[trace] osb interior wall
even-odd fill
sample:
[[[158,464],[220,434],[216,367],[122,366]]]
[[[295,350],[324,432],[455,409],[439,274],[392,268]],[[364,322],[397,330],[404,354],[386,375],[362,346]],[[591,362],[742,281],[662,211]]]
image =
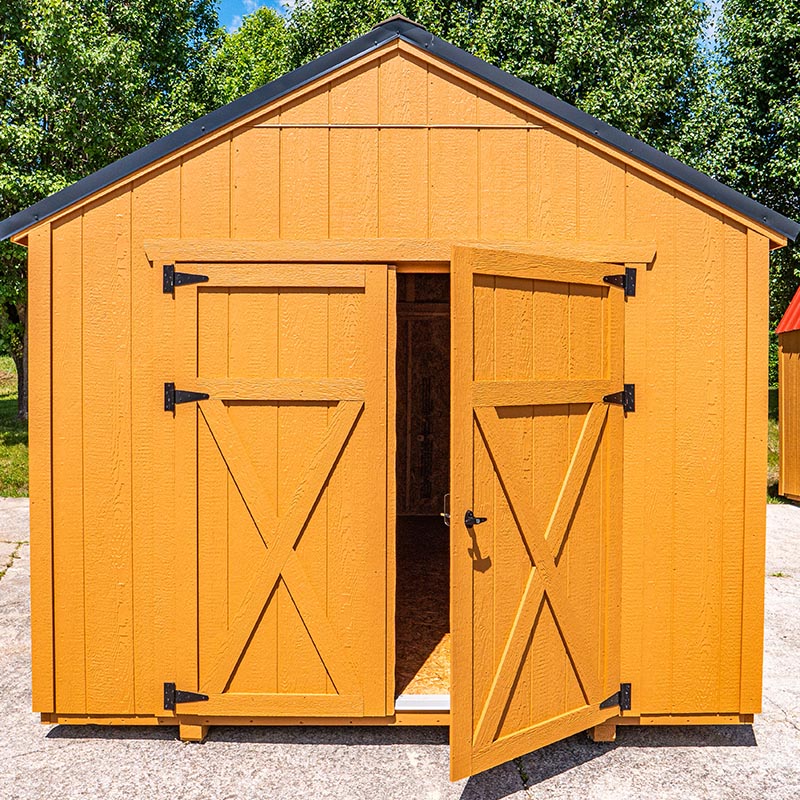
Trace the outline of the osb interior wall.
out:
[[[398,276],[397,296],[396,393],[396,506],[398,515],[432,515],[439,520],[449,488],[450,414],[450,325],[449,276],[441,274],[425,275],[402,274]]]
[[[175,519],[171,416],[162,411],[162,383],[171,377],[172,303],[144,254],[143,240],[158,237],[286,238],[417,237],[523,241],[527,239],[609,240],[636,239],[656,242],[658,256],[650,269],[639,271],[638,294],[626,306],[626,380],[636,384],[637,410],[625,421],[623,679],[633,684],[634,713],[750,712],[759,710],[765,469],[767,238],[615,158],[542,116],[527,112],[406,45],[395,43],[336,74],[299,96],[173,160],[30,234],[32,317],[52,338],[52,362],[38,357],[50,344],[34,341],[31,391],[53,377],[51,407],[43,394],[32,433],[32,461],[42,469],[33,480],[34,526],[45,541],[52,512],[55,638],[48,652],[47,594],[41,592],[42,612],[35,621],[35,709],[65,713],[152,714],[162,708],[161,683],[174,675],[176,628],[174,572],[182,557],[171,538]],[[52,424],[52,495],[47,482],[44,450]],[[47,663],[54,649],[55,682]]]

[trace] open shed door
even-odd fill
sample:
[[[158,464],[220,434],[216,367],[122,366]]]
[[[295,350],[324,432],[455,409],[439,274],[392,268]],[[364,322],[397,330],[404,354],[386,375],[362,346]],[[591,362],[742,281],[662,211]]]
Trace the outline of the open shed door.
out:
[[[456,781],[593,726],[620,712],[612,696],[619,691],[619,617],[623,407],[603,399],[623,389],[623,289],[606,283],[603,276],[622,270],[611,265],[534,256],[517,251],[456,247],[452,260],[451,575],[452,674],[451,685],[451,778]]]
[[[176,390],[208,396],[175,395],[176,476],[179,549],[178,572],[179,674],[170,679],[179,693],[171,704],[177,714],[264,717],[343,717],[384,716],[392,694],[387,682],[387,438],[387,377],[394,354],[388,344],[389,271],[385,265],[241,263],[183,264],[174,285]]]

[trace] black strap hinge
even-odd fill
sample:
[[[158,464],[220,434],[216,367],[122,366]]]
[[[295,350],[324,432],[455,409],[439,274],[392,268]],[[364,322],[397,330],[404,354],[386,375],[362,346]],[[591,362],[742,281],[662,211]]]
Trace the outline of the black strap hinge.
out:
[[[612,285],[618,286],[624,289],[625,297],[634,297],[636,294],[636,268],[632,267],[625,267],[625,274],[612,275],[604,276],[603,281]]]
[[[182,703],[206,701],[209,699],[208,695],[192,692],[177,690],[175,682],[164,682],[164,709],[174,711],[177,703]]]
[[[619,691],[600,703],[599,708],[604,709],[618,706],[620,710],[631,710],[631,683],[621,683]]]
[[[185,403],[209,399],[209,395],[206,393],[178,390],[177,391],[173,382],[164,383],[164,411],[174,411],[177,404]]]
[[[620,404],[625,412],[631,412],[635,411],[635,384],[625,384],[624,385],[623,391],[603,396],[603,402],[609,403]]]
[[[174,294],[175,287],[206,282],[209,280],[208,276],[181,272],[176,272],[173,264],[165,264],[163,267],[163,293],[168,294]]]

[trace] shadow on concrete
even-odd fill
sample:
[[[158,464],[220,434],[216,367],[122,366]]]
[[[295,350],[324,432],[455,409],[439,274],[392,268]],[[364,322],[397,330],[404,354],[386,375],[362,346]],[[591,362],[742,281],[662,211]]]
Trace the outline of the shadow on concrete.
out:
[[[528,787],[539,784],[618,749],[639,748],[751,747],[758,745],[751,726],[722,725],[682,727],[650,726],[619,728],[617,741],[613,743],[595,743],[583,732],[524,756],[520,763],[521,777]],[[280,744],[284,745],[378,747],[397,745],[444,745],[449,741],[447,728],[427,727],[384,727],[292,726],[279,727],[255,726],[211,727],[207,742]],[[177,741],[176,726],[62,726],[49,730],[46,738],[79,740],[85,739]],[[522,787],[500,775],[500,770],[517,769],[515,765],[505,765],[469,778],[463,790],[460,800],[502,800]]]
[[[736,725],[720,725],[716,726],[660,726],[618,727],[617,741],[613,743],[595,743],[584,733],[575,735],[534,752],[523,757],[522,766],[526,786],[536,785],[618,749],[647,748],[748,747],[758,745],[752,726]]]
[[[307,725],[309,726],[212,726],[205,742],[317,745],[372,746],[448,744],[448,732],[446,728],[430,727],[380,727],[362,726],[356,727]],[[57,725],[46,734],[47,738],[70,739],[147,740],[178,740],[178,730],[176,725],[152,726]]]
[[[68,725],[56,725],[45,736],[49,739],[78,740],[111,740],[118,741],[131,740],[152,741],[177,739],[177,728],[173,726],[158,727],[154,726]]]
[[[220,726],[211,728],[206,742],[243,743],[318,746],[386,747],[396,745],[446,745],[448,741],[448,729],[438,727],[390,727],[288,726],[283,727],[249,726],[230,727]],[[105,726],[97,725],[73,726],[61,725],[53,728],[45,735],[51,739],[85,740],[177,741],[178,734],[176,726]],[[500,800],[524,789],[516,767],[512,765],[503,765],[467,779],[459,800]]]

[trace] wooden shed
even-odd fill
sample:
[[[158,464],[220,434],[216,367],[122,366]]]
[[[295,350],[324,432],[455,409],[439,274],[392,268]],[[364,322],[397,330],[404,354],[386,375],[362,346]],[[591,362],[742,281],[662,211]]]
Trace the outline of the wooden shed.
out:
[[[800,289],[799,287],[776,329],[778,340],[778,359],[779,381],[778,391],[779,413],[779,494],[800,503]]]
[[[449,724],[453,778],[465,777],[584,729],[612,739],[617,725],[749,723],[761,707],[766,459],[768,252],[798,235],[798,224],[398,18],[0,223],[0,233],[29,248],[33,705],[45,723],[179,725],[182,738],[199,739],[215,724]]]

